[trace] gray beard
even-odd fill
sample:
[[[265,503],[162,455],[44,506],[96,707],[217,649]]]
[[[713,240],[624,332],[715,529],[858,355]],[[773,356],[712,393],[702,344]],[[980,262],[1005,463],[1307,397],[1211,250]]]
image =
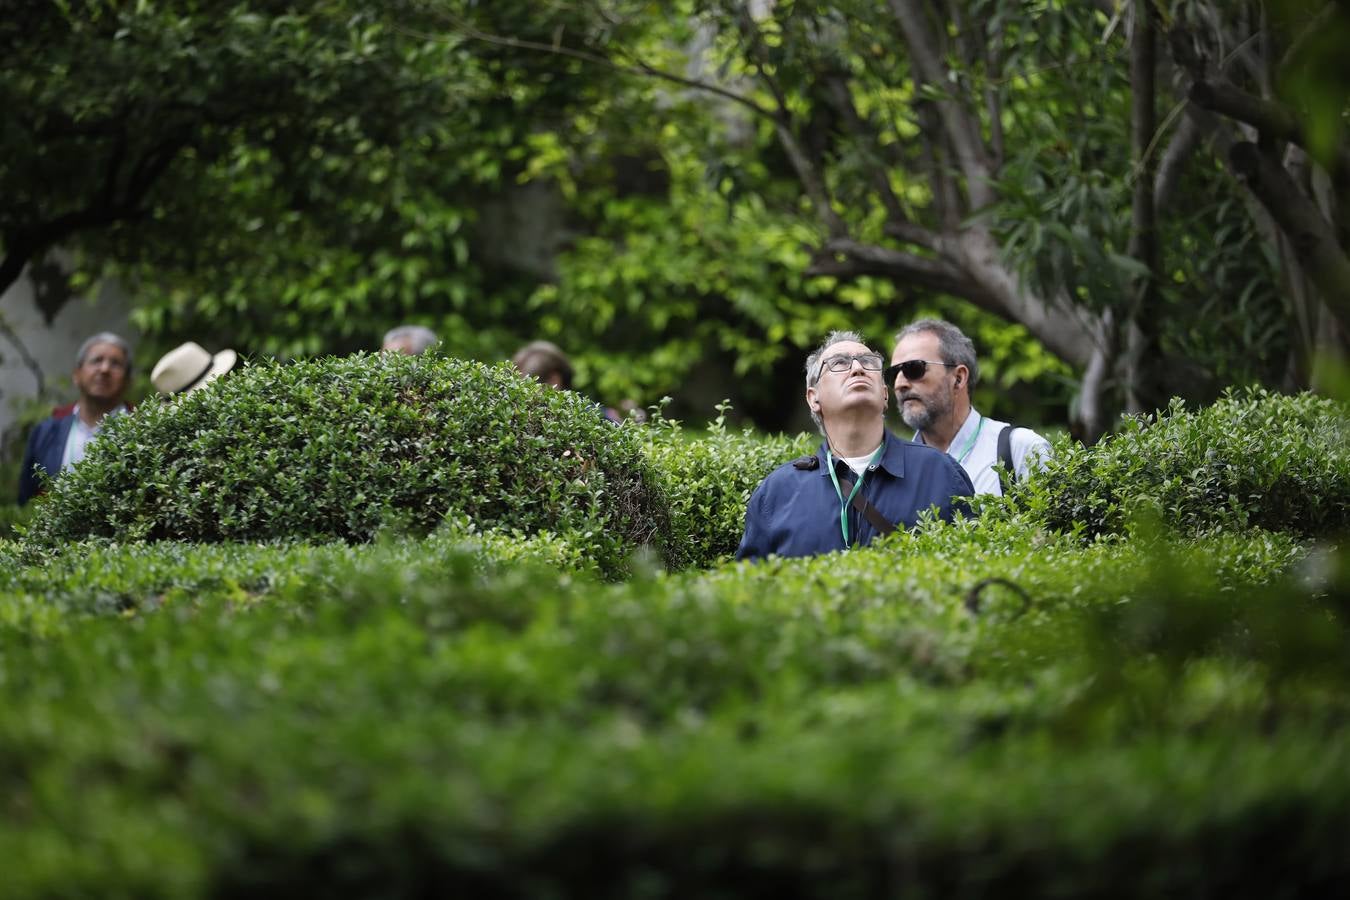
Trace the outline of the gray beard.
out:
[[[901,418],[907,426],[921,432],[928,428],[938,419],[949,413],[952,407],[949,397],[944,404],[942,398],[935,397],[926,401],[920,398],[913,399],[920,404],[917,408],[908,406],[908,401],[901,403]]]

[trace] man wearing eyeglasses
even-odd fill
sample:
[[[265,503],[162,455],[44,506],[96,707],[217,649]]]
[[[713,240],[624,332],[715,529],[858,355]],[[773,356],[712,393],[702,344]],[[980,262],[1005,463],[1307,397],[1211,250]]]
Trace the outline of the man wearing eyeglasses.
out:
[[[943,320],[925,319],[911,324],[897,334],[891,365],[885,371],[885,380],[894,390],[904,423],[916,430],[915,441],[946,452],[961,465],[973,483],[976,493],[1002,495],[1002,486],[994,464],[1002,461],[1018,480],[1026,477],[1032,469],[1040,467],[1049,455],[1049,441],[1033,431],[984,417],[971,406],[970,391],[978,379],[979,369],[973,343],[959,328]]]
[[[916,525],[921,513],[933,507],[941,519],[950,520],[974,489],[964,471],[946,454],[896,437],[885,428],[883,418],[889,396],[882,378],[884,358],[868,347],[856,332],[833,332],[806,361],[805,398],[812,417],[826,439],[817,453],[779,467],[754,491],[747,508],[745,532],[735,558],[752,559],[768,556],[807,556],[866,545],[882,534]]]
[[[108,415],[124,411],[128,408],[123,399],[128,383],[132,360],[130,347],[122,338],[108,331],[87,338],[78,350],[72,380],[79,393],[79,401],[72,405],[57,408],[51,417],[38,424],[30,434],[20,472],[18,502],[23,505],[43,490],[39,472],[53,478],[83,459],[87,445],[94,439]]]

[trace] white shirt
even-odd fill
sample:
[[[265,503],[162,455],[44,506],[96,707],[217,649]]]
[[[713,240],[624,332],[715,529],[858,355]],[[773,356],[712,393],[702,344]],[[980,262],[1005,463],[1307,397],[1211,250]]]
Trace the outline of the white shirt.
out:
[[[857,457],[838,457],[853,471],[855,475],[862,475],[869,465],[877,450],[874,451],[863,456]]]
[[[989,494],[1002,495],[1001,484],[994,467],[998,461],[997,454],[999,434],[1008,423],[983,417],[972,407],[965,421],[954,437],[948,449],[948,454],[960,464],[972,481],[976,494]],[[1014,469],[1019,480],[1026,478],[1032,469],[1041,469],[1049,455],[1050,446],[1047,440],[1030,429],[1018,427],[1010,433],[1010,451]],[[923,442],[922,433],[916,433],[915,440]]]
[[[91,426],[85,424],[80,415],[78,404],[72,414],[75,420],[69,432],[63,454],[61,468],[63,472],[84,458],[87,446],[100,429],[103,423],[103,419]],[[122,405],[110,412],[111,415],[124,411],[126,407]]]

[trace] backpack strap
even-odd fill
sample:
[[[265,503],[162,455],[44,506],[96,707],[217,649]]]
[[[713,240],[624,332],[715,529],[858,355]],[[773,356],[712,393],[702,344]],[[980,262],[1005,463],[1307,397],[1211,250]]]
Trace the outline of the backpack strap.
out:
[[[1011,433],[1015,426],[1008,424],[999,432],[997,448],[997,461],[1002,463],[1007,473],[1008,483],[1016,483],[1017,475],[1014,465],[1011,452]]]
[[[890,522],[873,504],[859,493],[853,496],[851,505],[862,514],[878,533],[882,535],[890,534],[896,530],[895,524]],[[840,489],[851,494],[854,488],[853,482],[846,477],[839,477]]]

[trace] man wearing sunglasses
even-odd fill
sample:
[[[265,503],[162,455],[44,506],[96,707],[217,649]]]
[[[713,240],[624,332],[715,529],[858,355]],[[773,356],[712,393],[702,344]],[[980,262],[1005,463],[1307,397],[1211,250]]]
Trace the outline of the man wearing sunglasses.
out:
[[[854,332],[833,332],[806,361],[805,397],[811,416],[826,439],[817,453],[779,467],[754,491],[747,508],[745,533],[736,554],[737,560],[770,556],[806,556],[865,545],[882,534],[916,525],[921,513],[934,507],[939,518],[950,520],[974,490],[964,471],[946,454],[896,437],[885,428],[883,418],[889,396],[882,378],[884,360]]]
[[[914,441],[945,451],[963,467],[978,494],[1002,494],[1002,487],[995,464],[1001,461],[1018,480],[1026,477],[1032,469],[1040,467],[1049,455],[1049,442],[1033,431],[986,418],[971,406],[970,392],[979,377],[978,363],[972,342],[959,328],[942,320],[924,319],[907,326],[897,336],[891,364],[884,373],[886,383],[894,390],[904,423],[916,430]]]

